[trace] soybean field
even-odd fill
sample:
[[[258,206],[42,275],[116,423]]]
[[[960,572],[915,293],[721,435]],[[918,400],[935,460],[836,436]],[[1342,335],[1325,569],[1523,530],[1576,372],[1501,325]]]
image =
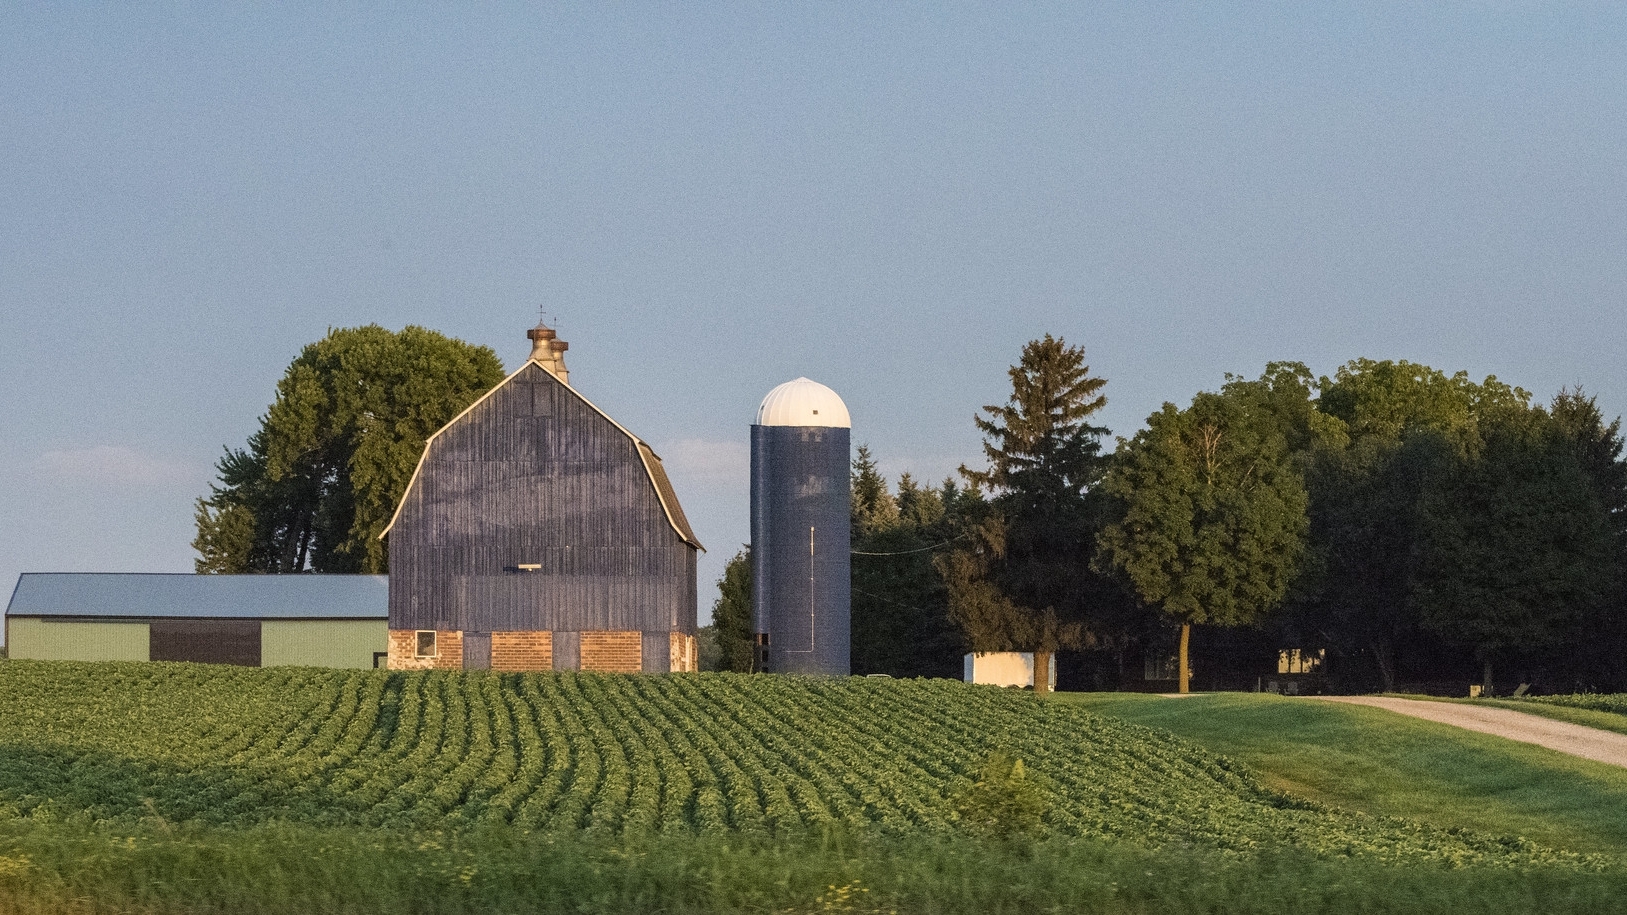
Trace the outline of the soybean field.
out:
[[[957,830],[957,801],[995,750],[1017,756],[1044,800],[1043,828],[1055,834],[1245,851],[1287,844],[1319,854],[1397,861],[1586,863],[1584,859],[1513,838],[1496,838],[1323,808],[1266,789],[1248,770],[1172,736],[1020,692],[939,680],[822,679],[714,674],[655,676],[572,673],[390,672],[163,664],[12,662],[0,664],[0,819],[234,827],[269,824],[414,830],[495,827],[611,835],[674,833],[808,834],[830,829],[913,835]]]

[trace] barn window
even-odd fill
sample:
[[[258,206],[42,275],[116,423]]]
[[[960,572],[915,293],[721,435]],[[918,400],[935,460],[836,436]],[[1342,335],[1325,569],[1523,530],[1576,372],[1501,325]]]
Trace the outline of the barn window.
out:
[[[437,633],[433,630],[417,630],[416,635],[415,657],[432,658],[438,656],[437,645]]]

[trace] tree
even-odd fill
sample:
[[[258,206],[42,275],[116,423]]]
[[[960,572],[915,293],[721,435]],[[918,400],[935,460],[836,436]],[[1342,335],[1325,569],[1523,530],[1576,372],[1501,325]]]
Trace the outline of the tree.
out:
[[[1024,346],[1019,363],[1008,370],[1013,390],[1007,404],[984,406],[989,417],[974,416],[974,422],[984,436],[983,449],[990,466],[981,472],[962,467],[961,472],[972,486],[999,494],[1010,507],[1039,512],[1077,501],[1083,493],[1099,481],[1104,470],[1100,441],[1110,430],[1088,424],[1087,419],[1106,405],[1106,398],[1099,393],[1107,381],[1090,375],[1083,348],[1067,346],[1064,340],[1047,335]]]
[[[867,446],[860,445],[852,466],[852,601],[851,654],[854,673],[883,673],[898,677],[957,677],[961,640],[950,621],[944,581],[933,564],[933,556],[957,539],[960,511],[965,500],[950,480],[939,490],[918,486],[907,472],[900,477],[896,497],[880,473]]]
[[[898,503],[889,490],[887,481],[880,473],[867,444],[860,444],[857,448],[851,471],[851,528],[855,539],[897,526],[899,519]]]
[[[1572,640],[1581,650],[1568,652],[1570,689],[1595,691],[1627,684],[1627,461],[1623,461],[1623,442],[1620,417],[1606,424],[1594,398],[1578,388],[1564,389],[1551,402],[1549,410],[1559,434],[1568,442],[1606,517],[1606,524],[1612,538],[1611,579],[1607,595],[1578,621],[1576,635]]]
[[[1107,403],[1100,391],[1107,382],[1090,374],[1083,349],[1047,335],[1024,346],[1019,363],[1008,370],[1013,390],[1007,404],[984,406],[987,415],[973,418],[982,435],[987,470],[959,469],[972,491],[991,494],[985,514],[973,520],[970,543],[938,561],[950,593],[950,611],[974,651],[1031,650],[1035,654],[1035,691],[1047,690],[1052,657],[1058,649],[1079,647],[1092,634],[1085,629],[1104,590],[1087,562],[1098,519],[1091,493],[1105,470],[1100,441],[1109,431],[1087,421]]]
[[[1476,466],[1486,446],[1486,431],[1507,417],[1529,413],[1529,395],[1492,377],[1475,384],[1463,371],[1450,375],[1420,364],[1356,359],[1340,367],[1333,378],[1321,378],[1316,412],[1343,434],[1327,437],[1308,459],[1307,481],[1311,496],[1311,541],[1318,582],[1305,588],[1295,616],[1347,656],[1365,653],[1372,657],[1382,690],[1395,690],[1405,645],[1416,660],[1444,629],[1421,627],[1420,576],[1432,550],[1425,533],[1425,508],[1468,467]]]
[[[1482,421],[1483,446],[1423,497],[1421,508],[1421,556],[1412,597],[1425,626],[1472,648],[1483,669],[1483,690],[1493,692],[1493,660],[1512,649],[1527,651],[1557,642],[1606,592],[1613,577],[1613,540],[1608,517],[1566,431],[1541,409],[1506,410]]]
[[[1105,526],[1099,538],[1098,566],[1125,575],[1142,602],[1160,609],[1180,624],[1179,691],[1189,691],[1189,637],[1192,624],[1232,626],[1254,623],[1283,599],[1305,553],[1307,495],[1278,418],[1261,408],[1270,392],[1269,378],[1257,383],[1232,381],[1218,394],[1201,392],[1184,411],[1167,403],[1130,442],[1123,443],[1103,487],[1121,506],[1117,519]]]
[[[719,656],[719,670],[746,673],[755,672],[753,581],[750,546],[744,546],[726,564],[723,576],[718,583],[719,595],[713,606],[712,624],[716,637]]]
[[[197,572],[386,572],[388,556],[379,536],[405,490],[429,437],[504,378],[503,367],[490,347],[474,346],[413,325],[397,333],[371,325],[330,331],[325,338],[304,348],[278,383],[276,397],[245,449],[228,449],[217,465],[219,480],[197,504]]]
[[[1564,388],[1552,401],[1549,408],[1556,434],[1569,444],[1579,467],[1586,476],[1600,505],[1606,513],[1617,556],[1627,556],[1627,461],[1623,460],[1624,444],[1619,417],[1606,425],[1595,399],[1579,388]]]
[[[1451,375],[1414,363],[1356,359],[1340,367],[1332,378],[1321,378],[1314,409],[1334,429],[1307,458],[1307,483],[1310,493],[1311,562],[1319,579],[1300,603],[1300,617],[1344,655],[1370,654],[1385,692],[1396,688],[1399,645],[1418,642],[1417,615],[1409,599],[1418,553],[1419,500],[1451,469],[1458,457],[1478,448],[1477,407],[1487,393],[1462,373]]]

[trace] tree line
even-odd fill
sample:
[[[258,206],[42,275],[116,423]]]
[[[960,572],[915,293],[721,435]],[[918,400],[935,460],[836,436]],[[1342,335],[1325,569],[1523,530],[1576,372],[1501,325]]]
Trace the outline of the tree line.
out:
[[[1478,382],[1415,363],[1356,359],[1319,378],[1300,362],[1271,363],[1257,379],[1228,376],[1217,391],[1197,393],[1185,407],[1166,402],[1135,435],[1106,448],[1110,431],[1091,422],[1104,405],[1105,380],[1090,374],[1083,349],[1048,336],[1028,343],[1011,371],[1011,397],[974,417],[984,440],[984,462],[933,488],[904,475],[891,487],[862,445],[852,466],[854,672],[957,677],[962,651],[1033,651],[1039,672],[1060,652],[1077,661],[1079,687],[1124,685],[1126,655],[1154,653],[1173,643],[1176,689],[1188,690],[1194,632],[1211,652],[1198,660],[1211,685],[1245,685],[1274,646],[1324,650],[1338,687],[1388,690],[1423,680],[1477,677],[1489,693],[1500,669],[1549,689],[1627,688],[1627,472],[1619,419],[1607,423],[1594,398],[1579,389],[1564,389],[1545,404],[1492,376]],[[730,562],[714,612],[720,667],[749,669],[750,560],[744,551]]]
[[[1619,419],[1607,422],[1592,395],[1566,388],[1545,403],[1491,376],[1480,382],[1414,363],[1356,359],[1319,378],[1300,362],[1271,363],[1257,379],[1232,377],[1182,406],[1165,404],[1128,440],[1092,421],[1105,405],[1106,380],[1090,373],[1083,348],[1049,336],[1027,343],[1010,371],[1010,397],[975,414],[984,459],[936,485],[883,478],[868,447],[858,447],[852,470],[853,663],[856,673],[957,677],[964,651],[1032,650],[1042,668],[1062,653],[1077,686],[1112,687],[1130,681],[1125,659],[1171,651],[1179,689],[1196,669],[1210,686],[1247,674],[1247,660],[1279,645],[1327,650],[1330,674],[1352,689],[1391,689],[1421,680],[1476,676],[1489,691],[1500,672],[1553,689],[1627,689],[1627,470]],[[198,572],[385,572],[388,557],[379,538],[429,437],[504,377],[495,353],[417,326],[394,332],[374,325],[332,331],[293,360],[246,447],[225,450],[211,494],[197,501]],[[727,669],[750,668],[750,559],[744,551],[728,564],[714,609],[712,664]]]

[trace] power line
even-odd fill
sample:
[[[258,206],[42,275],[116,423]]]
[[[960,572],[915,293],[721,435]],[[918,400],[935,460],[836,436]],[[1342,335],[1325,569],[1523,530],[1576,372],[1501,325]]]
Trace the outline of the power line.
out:
[[[894,600],[854,587],[852,591],[877,600],[917,612],[930,614],[940,612],[937,610],[929,610]]]
[[[950,539],[930,546],[915,549],[893,552],[874,552],[850,550],[851,555],[880,557],[906,555],[934,550],[953,543],[964,538],[967,534],[963,534]]]

